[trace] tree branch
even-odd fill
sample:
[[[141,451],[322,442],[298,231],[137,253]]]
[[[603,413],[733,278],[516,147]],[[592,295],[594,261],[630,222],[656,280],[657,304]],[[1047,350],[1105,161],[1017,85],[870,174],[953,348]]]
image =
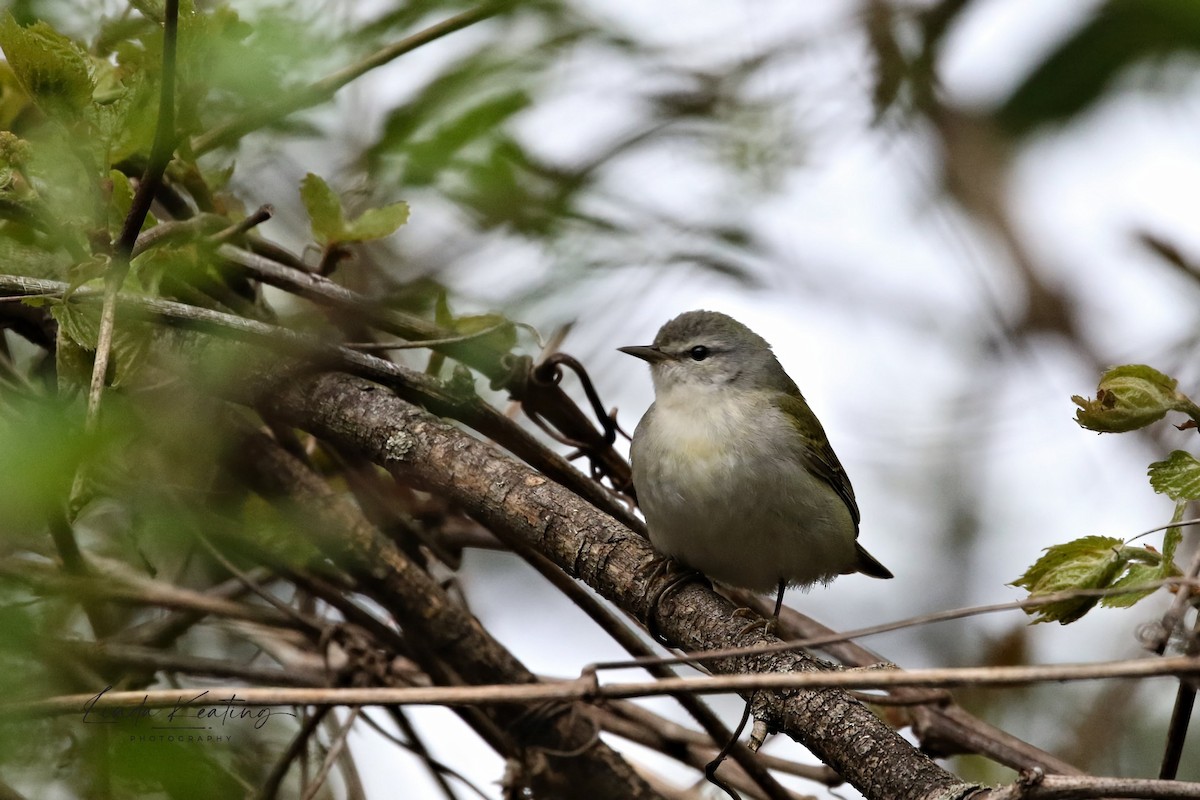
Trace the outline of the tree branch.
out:
[[[473,683],[535,684],[538,678],[488,633],[480,623],[449,597],[437,582],[371,525],[354,504],[336,492],[302,462],[264,434],[249,435],[238,445],[238,465],[259,494],[290,505],[306,523],[297,530],[360,582],[359,590],[379,603],[400,622],[406,638],[420,644],[411,648],[412,656],[432,675],[437,676],[436,661],[445,661],[461,679]],[[542,772],[528,771],[536,789],[561,791],[560,781],[568,785],[588,785],[590,797],[628,800],[657,796],[617,753],[596,738],[580,711],[567,706],[542,725],[522,725],[528,707],[501,705],[489,711],[498,725],[517,744],[502,751],[505,758],[520,759],[532,748],[543,753],[550,767]],[[558,753],[571,752],[570,758]]]
[[[573,576],[581,579],[644,623],[649,618],[649,584],[645,568],[655,556],[647,542],[557,484],[497,454],[495,450],[371,384],[343,375],[325,374],[281,385],[260,378],[256,383],[260,402],[273,414],[336,445],[356,451],[393,472],[400,479],[449,498],[500,536],[532,545]],[[843,691],[820,689],[794,692],[765,692],[754,695],[756,712],[771,727],[788,733],[841,773],[867,797],[906,800],[962,797],[973,788],[940,768]],[[744,623],[732,618],[733,604],[694,581],[660,604],[655,617],[659,628],[677,646],[687,650],[706,650],[759,641],[766,637],[743,635]],[[803,654],[788,653],[720,661],[712,667],[721,672],[814,672],[823,667]]]

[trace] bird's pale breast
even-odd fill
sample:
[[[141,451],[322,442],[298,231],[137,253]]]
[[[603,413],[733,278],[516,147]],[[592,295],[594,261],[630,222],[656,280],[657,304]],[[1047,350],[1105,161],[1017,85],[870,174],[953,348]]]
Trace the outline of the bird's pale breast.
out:
[[[856,563],[854,523],[843,501],[828,484],[808,472],[799,455],[803,442],[765,392],[669,392],[659,398],[639,424],[632,452],[634,480],[654,547],[724,583],[764,592],[774,589],[780,579],[800,586],[828,580]]]

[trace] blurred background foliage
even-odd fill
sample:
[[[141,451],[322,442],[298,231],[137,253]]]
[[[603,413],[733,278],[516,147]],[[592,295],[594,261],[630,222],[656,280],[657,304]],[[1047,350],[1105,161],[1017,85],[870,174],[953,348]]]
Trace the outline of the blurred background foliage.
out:
[[[178,83],[178,150],[156,215],[176,220],[206,214],[233,225],[267,203],[276,214],[254,234],[384,303],[456,327],[453,315],[498,312],[543,331],[576,322],[564,346],[591,366],[606,402],[620,404],[627,429],[647,401],[648,381],[610,351],[644,338],[674,312],[715,303],[769,335],[821,413],[863,499],[866,541],[899,575],[895,597],[865,597],[846,581],[796,602],[837,627],[997,598],[1045,546],[1093,531],[1125,537],[1170,519],[1141,483],[1146,464],[1191,441],[1168,429],[1067,453],[1085,434],[1069,424],[1069,394],[1085,393],[1108,363],[1149,362],[1194,388],[1200,236],[1191,208],[1169,204],[1196,186],[1149,187],[1166,203],[1123,216],[1048,214],[1074,178],[1121,174],[1150,138],[1125,139],[1108,116],[1167,119],[1195,149],[1200,6],[1189,0],[1066,2],[1043,27],[1044,4],[989,1],[766,3],[744,10],[545,1],[497,4],[486,19],[372,69],[328,98],[311,89],[384,47],[474,5],[451,2],[195,2],[183,4]],[[223,467],[236,430],[224,405],[189,395],[134,333],[119,341],[101,428],[83,434],[83,399],[95,323],[71,303],[2,300],[0,318],[0,696],[9,699],[185,679],[91,659],[71,643],[150,626],[160,613],[141,606],[81,603],[64,530],[106,571],[208,589],[230,575],[200,542],[255,530],[255,547],[288,564],[313,561],[271,509],[247,496]],[[0,24],[0,257],[6,273],[85,284],[99,279],[150,149],[161,70],[161,5],[153,0],[17,0]],[[138,750],[68,719],[0,726],[3,778],[33,796],[226,797],[260,784],[290,729],[200,751]],[[1149,684],[1127,692],[1104,686],[961,693],[962,704],[991,721],[1099,774],[1153,774],[1172,692]],[[875,646],[905,666],[1013,663],[1136,654],[1136,626],[1159,613],[1148,605],[1093,616],[1072,631],[1008,618],[893,635]],[[325,333],[332,325],[294,297],[257,288],[221,267],[195,230],[136,258],[126,289]],[[461,580],[485,623],[500,628],[554,601],[522,587],[522,566],[502,555],[468,555]],[[300,187],[308,173],[322,177],[350,219],[405,201],[412,216],[399,234],[332,248]],[[227,622],[189,630],[156,646],[215,659],[267,660],[246,630]],[[578,652],[558,652],[546,632],[512,632],[510,645],[537,670],[574,672]],[[997,782],[1011,774],[976,758],[959,760],[965,776]],[[1037,47],[988,49],[993,24],[1002,43],[1036,30]],[[1182,778],[1200,779],[1200,751],[1193,736]],[[81,463],[91,478],[79,504],[67,505]],[[1169,166],[1183,182],[1200,176],[1195,157]],[[1120,193],[1125,184],[1080,182],[1079,193]],[[1056,172],[1069,150],[1093,160]],[[1178,552],[1186,564],[1197,543],[1189,532]],[[522,332],[520,348],[535,355],[539,344]],[[396,357],[424,369],[428,355]],[[233,547],[246,569],[257,557]]]

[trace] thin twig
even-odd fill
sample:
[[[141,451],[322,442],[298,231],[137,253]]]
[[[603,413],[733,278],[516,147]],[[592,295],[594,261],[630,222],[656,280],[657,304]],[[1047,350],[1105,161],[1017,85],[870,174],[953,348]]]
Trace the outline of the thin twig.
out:
[[[389,707],[388,712],[397,726],[406,736],[408,741],[403,741],[387,732],[367,714],[363,713],[363,718],[366,723],[394,743],[403,747],[417,756],[428,771],[432,780],[436,783],[443,796],[448,800],[456,800],[456,795],[449,783],[449,777],[455,777],[461,780],[470,788],[486,800],[486,796],[469,781],[433,757],[424,741],[402,709]]]
[[[325,685],[324,676],[317,671],[305,672],[292,665],[285,669],[232,664],[227,660],[185,654],[167,653],[153,648],[106,643],[93,644],[65,641],[55,644],[68,650],[74,655],[90,663],[118,666],[124,669],[181,674],[242,680],[268,686],[282,685],[308,687]]]
[[[942,700],[909,709],[910,723],[923,748],[935,754],[977,753],[1014,770],[1041,769],[1047,773],[1067,775],[1085,774],[1073,765],[969,713],[957,705]],[[783,607],[779,622],[781,631],[790,639],[809,638],[834,635],[834,631],[792,608]],[[853,640],[822,645],[819,649],[848,666],[866,666],[886,662],[885,658]],[[742,590],[730,593],[740,605],[756,608],[764,616],[769,616],[771,609],[766,599]],[[904,688],[889,689],[888,697],[914,697],[925,699],[932,694],[947,695],[947,691]],[[860,700],[864,695],[855,691]],[[871,702],[879,702],[880,696]]]
[[[650,650],[639,635],[634,633],[616,616],[543,555],[517,540],[509,540],[508,545],[553,585],[575,603],[604,631],[633,656],[649,654]],[[722,745],[729,750],[737,764],[742,767],[749,779],[765,796],[774,800],[788,800],[789,794],[745,745],[741,744],[713,711],[696,697],[680,693],[675,698],[701,726],[719,750]],[[674,673],[662,666],[649,666],[648,671],[656,678],[674,677]]]
[[[427,348],[467,342],[487,336],[500,331],[509,326],[510,323],[505,322],[475,332],[446,338],[407,342],[379,343],[375,342],[347,343],[342,345],[350,349],[361,351],[385,351]]]
[[[597,663],[590,666],[588,670],[604,670],[634,668],[644,668],[652,664],[665,665],[702,663],[731,657],[779,653],[802,648],[812,648],[918,626],[1004,611],[1034,609],[1062,601],[1084,597],[1108,597],[1154,590],[1167,586],[1200,585],[1196,578],[1176,577],[1146,583],[1141,585],[1100,589],[1076,589],[1036,596],[1017,601],[959,608],[921,615],[844,632],[783,642],[682,654],[678,656]]]
[[[1181,681],[1178,687],[1160,767],[1159,778],[1169,780],[1176,777],[1182,756],[1196,695],[1196,685],[1189,681]],[[1154,651],[1160,655],[1165,652],[1172,633],[1180,627],[1189,604],[1195,596],[1191,586],[1181,586],[1169,609],[1161,621],[1160,639],[1155,643]],[[1185,642],[1183,652],[1194,656],[1199,648],[1197,639],[1200,635],[1200,615],[1198,615],[1192,634]],[[1200,576],[1200,548],[1198,548],[1186,573],[1186,577],[1194,579]]]
[[[240,569],[221,552],[202,531],[194,527],[191,532],[203,547],[215,561],[245,585],[247,589],[284,615],[301,622],[304,620],[296,609],[280,600],[258,583],[251,575]]]
[[[327,101],[342,87],[370,71],[384,65],[398,57],[496,14],[505,7],[505,3],[488,3],[456,15],[397,42],[386,46],[360,61],[348,66],[277,102],[267,104],[241,118],[224,123],[193,139],[191,148],[197,157],[217,147],[230,145],[248,133],[284,118],[291,114]]]
[[[399,394],[440,414],[455,417],[498,443],[542,472],[636,532],[644,533],[644,525],[605,489],[572,467],[565,459],[541,445],[536,438],[475,395],[464,396],[450,392],[439,380],[388,361],[331,344],[316,337],[298,333],[281,327],[207,309],[155,298],[123,293],[118,299],[120,303],[172,322],[192,327],[224,337],[259,345],[318,364],[339,368],[389,387]],[[62,296],[69,287],[62,282],[0,274],[0,290],[21,293],[52,293]],[[81,301],[97,300],[96,290],[81,286],[71,297]],[[296,274],[303,280],[316,278],[272,265],[279,270]],[[267,261],[243,250],[248,258]],[[561,410],[583,414],[573,406]],[[228,245],[222,245],[219,251],[234,250]]]
[[[278,794],[283,781],[292,764],[306,749],[308,740],[315,732],[320,723],[331,710],[329,706],[315,708],[311,716],[307,716],[285,750],[276,761],[256,796],[257,800],[273,800]]]
[[[159,648],[165,648],[206,617],[206,613],[189,610],[175,612],[167,616],[137,625],[127,627],[110,637],[109,641]],[[211,586],[202,592],[203,596],[232,601],[249,590],[241,580],[234,578]],[[259,567],[247,573],[252,579],[260,584],[271,580],[275,577],[265,568]]]
[[[253,213],[241,221],[214,234],[211,239],[217,243],[223,243],[238,238],[259,225],[271,219],[274,213],[274,207],[268,204],[264,204]]]
[[[1183,656],[1099,662],[1000,667],[939,668],[932,669],[728,674],[699,678],[674,678],[601,684],[586,675],[576,679],[523,684],[386,688],[311,689],[267,689],[252,687],[219,687],[206,690],[208,705],[217,697],[235,696],[245,706],[296,705],[323,707],[363,705],[435,705],[458,706],[642,697],[685,694],[722,694],[784,689],[887,689],[901,686],[935,688],[966,686],[1014,687],[1042,683],[1200,675],[1200,658]],[[190,703],[184,695],[171,689],[140,692],[106,692],[88,695],[78,694],[0,705],[0,714],[44,716],[76,712],[87,704],[97,708],[120,708],[143,705],[152,709]],[[206,705],[201,699],[189,704]]]
[[[361,711],[359,708],[352,708],[349,712],[348,718],[341,726],[334,738],[316,775],[302,797],[302,800],[312,800],[323,785],[346,744],[346,740]]]
[[[172,241],[185,241],[196,236],[215,236],[226,222],[224,218],[213,214],[201,213],[184,220],[172,221],[163,221],[142,233],[138,236],[131,253],[131,258],[135,258],[155,248]]]
[[[694,754],[687,756],[686,761],[699,770],[717,753],[717,747],[707,735],[691,729],[652,712],[641,705],[628,701],[614,700],[596,708],[593,712],[603,729],[647,747],[666,752],[678,752],[681,746]],[[844,783],[842,777],[833,769],[825,765],[804,764],[760,752],[754,755],[765,767],[778,772],[799,777],[831,787]]]
[[[1145,779],[1077,776],[1039,775],[1032,777],[1024,774],[1013,784],[972,795],[972,800],[1088,800],[1092,798],[1125,798],[1131,800],[1193,800],[1200,797],[1200,783]]]
[[[607,434],[597,430],[588,417],[553,381],[533,381],[532,358],[515,358],[507,352],[484,341],[469,349],[456,345],[441,345],[444,354],[480,371],[490,380],[493,388],[508,390],[513,399],[547,419],[564,438],[577,443],[602,465],[614,486],[630,485],[628,462],[612,447],[603,445]],[[365,320],[372,326],[410,341],[421,341],[445,338],[454,333],[419,317],[381,306],[377,300],[353,291],[322,276],[302,271],[275,258],[223,244],[217,251],[219,256],[257,280],[295,294],[325,307],[347,312],[356,320]],[[599,506],[644,536],[644,525],[633,515],[616,510],[610,504]],[[578,493],[581,487],[571,486]]]
[[[111,572],[97,573],[91,577],[64,576],[43,565],[26,560],[0,562],[0,576],[29,586],[37,591],[73,596],[94,597],[118,602],[196,612],[209,615],[249,621],[277,627],[321,629],[324,623],[314,618],[303,618],[303,623],[281,615],[274,609],[233,602],[222,598],[138,576],[116,574]]]
[[[149,159],[114,249],[114,254],[107,276],[96,350],[88,396],[87,430],[95,430],[112,344],[117,296],[128,272],[134,247],[159,185],[173,154],[175,143],[175,80],[179,0],[165,0],[162,64],[158,117]],[[82,488],[83,468],[77,474],[72,496],[77,497]]]

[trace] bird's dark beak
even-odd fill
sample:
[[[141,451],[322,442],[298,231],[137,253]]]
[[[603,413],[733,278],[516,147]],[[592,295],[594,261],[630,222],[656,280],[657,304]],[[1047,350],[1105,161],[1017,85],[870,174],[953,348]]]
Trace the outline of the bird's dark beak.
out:
[[[664,361],[669,357],[657,347],[653,346],[627,346],[618,348],[619,351],[654,364]]]

